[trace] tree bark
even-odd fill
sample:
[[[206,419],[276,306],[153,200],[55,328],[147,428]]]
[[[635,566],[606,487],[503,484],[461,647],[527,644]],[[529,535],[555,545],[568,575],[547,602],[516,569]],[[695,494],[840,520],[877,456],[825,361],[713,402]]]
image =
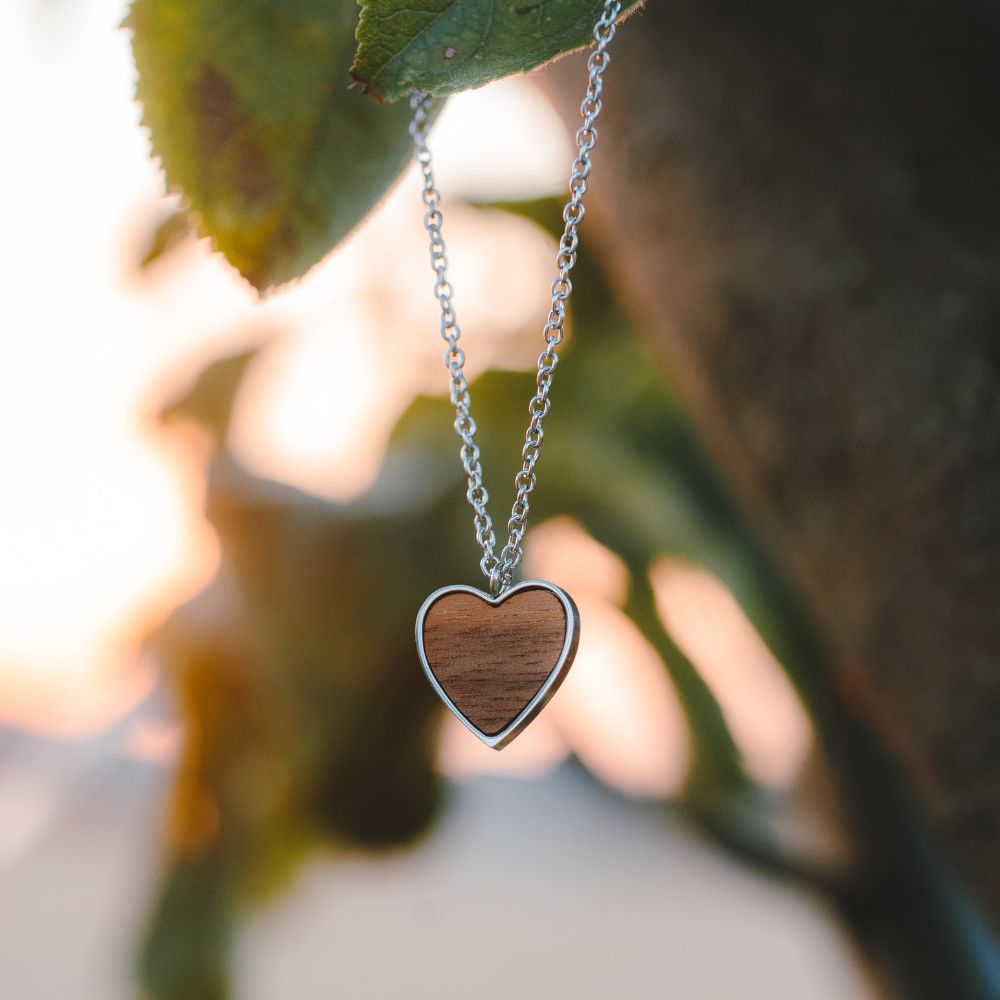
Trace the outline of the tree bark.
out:
[[[903,0],[847,0],[837,5],[709,0],[653,0],[619,32],[607,81],[590,205],[609,268],[623,299],[661,349],[711,450],[784,566],[810,601],[842,660],[844,686],[862,698],[902,762],[940,844],[997,928],[1000,919],[1000,363],[1000,8],[985,0],[958,0],[947,7]],[[574,129],[584,71],[573,57],[549,67],[543,85]]]

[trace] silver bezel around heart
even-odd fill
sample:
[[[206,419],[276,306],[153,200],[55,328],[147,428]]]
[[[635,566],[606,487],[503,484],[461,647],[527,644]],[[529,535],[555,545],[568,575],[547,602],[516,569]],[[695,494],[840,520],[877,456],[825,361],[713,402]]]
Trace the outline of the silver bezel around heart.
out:
[[[553,696],[567,674],[575,656],[579,640],[580,620],[578,609],[570,596],[555,584],[539,580],[528,580],[515,585],[496,598],[476,588],[461,584],[445,586],[435,591],[424,601],[417,615],[415,632],[418,655],[427,678],[442,701],[463,725],[489,747],[500,750],[524,730]],[[492,736],[484,733],[462,713],[439,682],[428,661],[424,643],[424,625],[427,614],[433,605],[446,596],[461,593],[472,595],[497,608],[511,597],[523,591],[542,589],[552,593],[560,602],[566,614],[566,635],[556,663],[535,695],[504,729]]]

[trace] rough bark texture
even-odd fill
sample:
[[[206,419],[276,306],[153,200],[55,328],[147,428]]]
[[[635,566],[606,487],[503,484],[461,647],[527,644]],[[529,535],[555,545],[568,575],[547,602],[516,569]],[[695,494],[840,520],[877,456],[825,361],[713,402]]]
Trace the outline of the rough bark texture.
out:
[[[721,466],[827,627],[854,689],[869,695],[880,726],[905,764],[937,836],[994,923],[1000,929],[1000,352],[1000,11],[994,2],[963,0],[944,6],[910,0],[844,0],[840,4],[706,0],[653,0],[619,32],[608,80],[592,192],[593,219],[619,290],[659,344]],[[583,70],[575,57],[550,67],[544,84],[569,123],[575,120]]]

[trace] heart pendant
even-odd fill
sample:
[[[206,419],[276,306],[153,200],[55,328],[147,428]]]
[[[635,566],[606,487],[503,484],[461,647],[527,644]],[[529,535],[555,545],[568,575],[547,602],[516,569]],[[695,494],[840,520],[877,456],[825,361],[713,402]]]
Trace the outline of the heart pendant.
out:
[[[465,726],[490,747],[499,750],[511,741],[531,722],[557,690],[572,664],[579,638],[579,613],[570,596],[549,582],[531,580],[516,585],[496,599],[473,587],[457,585],[441,588],[427,597],[416,618],[417,651],[428,679],[445,704]]]

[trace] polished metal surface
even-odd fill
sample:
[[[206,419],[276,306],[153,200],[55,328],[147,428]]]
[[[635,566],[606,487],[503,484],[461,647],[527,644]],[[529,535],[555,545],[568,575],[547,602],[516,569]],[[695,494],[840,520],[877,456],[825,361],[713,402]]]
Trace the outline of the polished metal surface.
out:
[[[575,656],[579,640],[580,626],[579,612],[571,597],[560,588],[546,581],[528,580],[507,589],[502,595],[494,597],[476,588],[464,585],[452,585],[435,590],[423,603],[416,619],[415,636],[419,658],[428,679],[442,701],[467,729],[493,749],[500,750],[514,739],[539,713],[553,696],[567,674]],[[484,733],[469,720],[454,703],[435,675],[428,661],[423,636],[425,619],[432,606],[443,597],[458,593],[472,594],[495,608],[517,593],[543,588],[556,596],[562,605],[566,615],[566,636],[558,659],[541,687],[523,709],[503,730],[492,736]]]

